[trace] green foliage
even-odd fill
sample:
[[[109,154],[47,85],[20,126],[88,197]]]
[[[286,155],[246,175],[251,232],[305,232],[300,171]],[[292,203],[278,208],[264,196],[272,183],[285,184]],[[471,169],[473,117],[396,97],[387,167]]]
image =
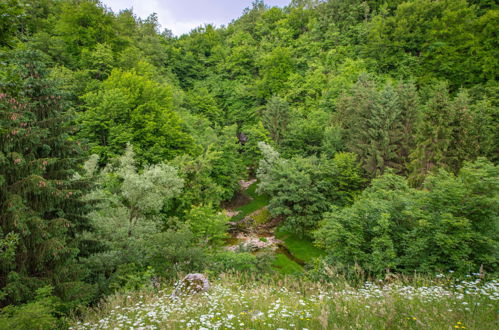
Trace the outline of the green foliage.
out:
[[[152,279],[154,275],[154,270],[150,266],[146,268],[139,266],[134,263],[128,263],[124,264],[120,264],[112,275],[109,282],[109,288],[114,291],[123,290],[121,291],[127,292],[139,289],[150,284]]]
[[[170,159],[178,155],[192,150],[192,138],[187,134],[182,126],[182,121],[177,114],[173,111],[174,93],[172,86],[154,81],[148,74],[141,74],[136,71],[113,70],[108,78],[102,84],[99,90],[84,95],[87,110],[80,115],[81,130],[80,136],[88,139],[91,152],[98,154],[106,161],[122,153],[127,143],[131,143],[135,148],[142,162],[157,163]]]
[[[56,328],[63,325],[62,322],[57,319],[58,314],[57,310],[60,303],[58,299],[52,295],[53,287],[42,287],[37,290],[34,301],[18,306],[11,305],[4,307],[0,313],[0,328],[5,329],[12,329],[19,330],[28,329],[47,330]]]
[[[210,264],[210,270],[217,273],[230,272],[254,272],[258,270],[258,260],[256,256],[250,253],[242,252],[237,253],[231,252],[219,252],[212,256]]]
[[[243,126],[241,131],[247,138],[247,140],[242,147],[242,155],[244,163],[248,166],[252,168],[257,166],[259,161],[262,157],[259,146],[259,142],[269,142],[268,131],[264,127],[262,122],[258,122],[257,124],[253,125]]]
[[[497,167],[482,159],[472,163],[467,163],[457,177],[444,171],[427,179],[425,183],[425,190],[418,190],[409,187],[405,179],[390,173],[374,180],[371,187],[365,190],[352,206],[334,210],[326,215],[319,230],[315,234],[319,246],[325,248],[337,262],[348,267],[359,266],[371,273],[378,274],[393,271],[410,273],[414,271],[429,272],[455,270],[465,273],[477,269],[482,266],[491,271],[497,271],[497,231],[499,218],[497,212],[497,186],[493,187],[491,182],[496,182],[499,174]]]
[[[195,236],[189,231],[184,229],[179,231],[169,231],[158,233],[151,237],[145,242],[146,250],[145,258],[147,262],[160,276],[173,277],[179,272],[197,272],[202,271],[207,259],[205,251],[201,248],[193,243]]]
[[[98,0],[2,0],[0,10],[0,100],[0,305],[29,303],[5,309],[0,327],[51,328],[65,326],[51,322],[60,315],[33,299],[35,290],[50,284],[61,301],[56,310],[65,313],[113,291],[139,289],[160,277],[172,280],[179,273],[240,271],[251,275],[267,273],[271,260],[266,253],[255,255],[219,251],[228,220],[219,210],[221,202],[231,200],[240,188],[237,181],[256,175],[259,180],[243,193],[252,198],[233,220],[252,214],[258,224],[278,216],[283,222],[282,237],[292,253],[307,261],[322,254],[308,241],[313,231],[334,269],[358,276],[364,270],[377,275],[387,272],[429,272],[452,269],[464,272],[482,265],[489,271],[497,270],[497,133],[498,119],[497,48],[498,10],[492,1],[458,0],[293,0],[286,8],[270,7],[258,0],[227,26],[218,28],[208,24],[178,38],[168,30],[161,32],[156,13],[142,19],[129,9],[114,13]],[[284,248],[273,262],[281,273],[301,273],[301,267],[290,259]],[[80,145],[93,156],[83,165]],[[366,179],[375,181],[361,195]],[[21,314],[41,320],[37,326]]]
[[[85,198],[98,201],[95,210],[88,214],[94,230],[83,233],[80,238],[89,246],[86,252],[87,256],[82,260],[91,272],[88,276],[100,278],[101,290],[107,290],[108,286],[113,288],[108,282],[108,277],[116,270],[120,271],[120,265],[134,263],[138,266],[143,265],[143,257],[146,252],[145,243],[161,229],[161,223],[159,215],[165,203],[170,199],[179,195],[183,186],[183,181],[179,176],[176,169],[165,164],[159,164],[146,167],[139,172],[136,166],[135,154],[129,144],[124,155],[119,158],[115,166],[111,165],[97,173],[98,156],[94,155],[85,165],[87,176],[93,177],[98,187]],[[116,279],[116,274],[112,283],[116,289],[118,283],[125,284],[133,279]]]
[[[495,79],[488,75],[491,69],[489,59],[490,55],[497,51],[480,42],[483,35],[479,32],[491,28],[489,19],[478,19],[475,7],[471,7],[465,0],[443,1],[415,0],[403,3],[399,5],[393,15],[378,15],[372,20],[367,47],[369,53],[376,60],[375,64],[383,72],[395,71],[399,75],[412,75],[418,77],[421,82],[428,82],[433,78],[448,79],[454,88],[483,82],[487,79]],[[477,57],[477,52],[483,56]]]
[[[229,219],[226,215],[219,211],[214,210],[211,206],[206,206],[203,205],[199,206],[194,206],[185,216],[187,226],[193,234],[195,239],[205,244],[212,244],[214,245],[221,244],[227,236],[227,223]]]
[[[0,3],[0,12],[2,12],[0,19],[0,47],[6,47],[4,46],[12,47],[20,24],[23,17],[25,13],[24,9],[21,3],[17,0],[5,0]]]
[[[113,17],[111,13],[107,12],[103,5],[92,0],[84,0],[75,2],[69,1],[62,2],[61,11],[53,29],[57,36],[57,48],[58,55],[62,56],[69,65],[73,66],[77,66],[77,59],[85,49],[92,49],[99,44],[111,44],[118,47],[119,41],[116,32],[113,28]]]
[[[287,156],[304,156],[319,155],[323,147],[324,136],[326,128],[331,124],[332,119],[330,114],[321,110],[313,110],[305,114],[295,113],[288,126],[282,145],[283,154]]]
[[[67,290],[77,287],[82,275],[82,269],[76,262],[79,241],[75,239],[76,234],[88,227],[88,221],[85,215],[88,209],[80,200],[81,195],[88,187],[88,182],[84,180],[77,181],[71,180],[81,158],[81,150],[78,143],[70,137],[70,105],[57,88],[57,81],[48,80],[46,66],[41,61],[44,55],[32,50],[11,52],[11,75],[15,78],[11,81],[1,81],[0,90],[0,219],[2,244],[5,248],[2,253],[2,267],[0,273],[0,286],[2,290],[2,304],[25,302],[33,297],[33,293],[37,288],[48,285],[53,285],[56,294],[63,296]]]
[[[417,225],[409,235],[408,241],[413,242],[407,248],[407,259],[406,263],[422,272],[446,268],[467,271],[483,266],[493,271],[498,270],[497,258],[499,218],[497,211],[498,197],[497,181],[499,174],[498,167],[483,159],[479,159],[475,162],[465,164],[457,177],[445,172],[441,172],[427,179],[424,186],[428,192],[422,196],[418,203],[408,216],[417,220]]]
[[[410,189],[403,178],[389,173],[373,181],[371,186],[365,190],[352,206],[334,210],[326,214],[319,230],[315,234],[318,245],[326,250],[336,261],[338,265],[346,265],[351,266],[355,264],[372,273],[381,273],[386,270],[401,270],[396,268],[399,263],[397,259],[401,253],[403,241],[402,237],[410,228],[409,219],[404,215],[403,210],[409,202],[408,193]]]
[[[219,107],[215,98],[210,93],[206,87],[196,86],[198,88],[195,88],[186,94],[185,107],[193,113],[202,115],[209,119],[212,125],[220,125],[224,123],[223,112]]]
[[[356,162],[356,157],[352,154],[342,153],[336,154],[333,159],[312,157],[306,158],[283,159],[269,146],[262,143],[261,147],[264,157],[260,164],[260,168],[257,174],[259,181],[258,191],[271,196],[269,207],[272,216],[286,216],[286,228],[303,236],[311,229],[315,228],[323,212],[327,211],[332,205],[346,205],[352,202],[353,198],[361,189],[363,180],[361,176],[359,167]]]
[[[418,97],[415,87],[412,83],[400,84],[396,86],[387,83],[382,90],[378,91],[374,81],[366,76],[362,76],[348,95],[344,95],[338,102],[338,116],[343,128],[345,144],[349,150],[357,154],[362,163],[365,170],[373,177],[381,174],[389,167],[397,169],[401,173],[406,172],[409,153],[414,147],[413,131],[419,119],[419,111]]]
[[[275,143],[279,145],[285,133],[286,128],[288,124],[290,113],[289,106],[287,102],[277,97],[272,97],[268,102],[263,112],[262,117],[264,125],[269,132],[271,137]]]
[[[474,159],[479,156],[480,144],[486,149],[488,143],[479,136],[488,136],[484,139],[494,138],[494,134],[486,128],[492,123],[491,118],[483,117],[488,112],[487,108],[481,108],[485,105],[473,106],[467,92],[461,91],[453,100],[449,94],[446,83],[437,84],[431,91],[429,99],[423,108],[423,120],[418,128],[415,137],[417,146],[411,155],[411,181],[417,185],[422,183],[424,176],[435,168],[443,168],[457,173],[464,161]],[[483,130],[482,134],[477,132]]]
[[[294,65],[291,52],[288,48],[276,47],[269,53],[262,56],[259,60],[258,66],[261,74],[261,79],[257,84],[259,91],[259,96],[264,99],[277,94],[284,88],[284,84],[288,77],[294,71]]]
[[[113,52],[109,45],[105,44],[97,44],[93,50],[84,49],[81,55],[82,67],[88,68],[88,72],[93,79],[103,80],[107,78],[111,72],[115,61]]]
[[[213,144],[209,144],[204,152],[195,157],[188,155],[181,156],[174,159],[171,164],[179,168],[180,176],[184,179],[185,185],[185,189],[184,193],[173,201],[167,209],[171,213],[181,214],[193,205],[205,204],[206,205],[218,205],[221,201],[230,199],[239,187],[238,181],[243,175],[243,165],[242,160],[239,154],[235,136],[234,127],[228,127],[215,139],[219,143],[218,150]]]
[[[243,157],[240,152],[240,146],[238,142],[235,125],[227,126],[220,132],[217,141],[218,150],[217,157],[212,164],[212,171],[211,175],[213,179],[223,190],[220,197],[224,200],[230,200],[239,188],[239,180],[243,178],[246,171]]]

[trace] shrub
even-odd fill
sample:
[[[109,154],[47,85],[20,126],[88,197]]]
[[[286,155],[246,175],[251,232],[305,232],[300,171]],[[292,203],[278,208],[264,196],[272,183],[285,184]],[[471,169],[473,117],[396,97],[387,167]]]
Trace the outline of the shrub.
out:
[[[259,181],[258,191],[272,196],[269,205],[269,211],[273,217],[282,216],[286,217],[285,225],[286,229],[302,236],[308,235],[310,230],[315,229],[323,214],[334,205],[340,206],[349,205],[362,188],[363,182],[359,165],[354,154],[348,153],[338,153],[333,158],[321,157],[296,158],[288,159],[280,158],[279,154],[269,146],[262,143],[260,147],[264,157],[260,162],[260,167],[257,174]]]
[[[211,206],[199,205],[201,206],[194,206],[186,215],[186,225],[193,234],[196,240],[203,242],[201,243],[216,245],[221,244],[227,236],[227,223],[229,219],[226,215],[213,209]]]
[[[391,174],[386,174],[372,182],[372,186],[365,190],[360,197],[352,206],[335,210],[325,215],[320,229],[315,232],[316,242],[327,251],[338,266],[354,267],[358,265],[370,273],[379,274],[389,271],[414,272],[434,272],[446,270],[455,270],[463,273],[475,270],[482,266],[489,271],[497,271],[497,262],[499,217],[498,192],[497,181],[499,177],[499,168],[482,158],[475,162],[466,164],[457,177],[444,171],[427,178],[424,191],[410,188],[404,178]]]
[[[52,296],[52,287],[42,287],[36,291],[37,295],[34,301],[18,306],[14,306],[10,305],[2,309],[0,313],[0,329],[10,329],[15,330],[34,329],[32,330],[53,329],[61,325],[62,322],[57,319],[58,298]]]
[[[194,240],[194,235],[189,231],[185,229],[180,231],[168,231],[154,235],[146,244],[146,251],[145,262],[155,270],[157,275],[168,277],[173,277],[179,272],[184,272],[201,271],[206,263],[206,255],[204,249],[192,244]]]
[[[211,271],[218,273],[225,272],[239,272],[256,271],[258,261],[256,256],[250,253],[244,252],[236,253],[228,251],[222,251],[224,252],[219,252],[213,255],[211,262],[209,267]]]

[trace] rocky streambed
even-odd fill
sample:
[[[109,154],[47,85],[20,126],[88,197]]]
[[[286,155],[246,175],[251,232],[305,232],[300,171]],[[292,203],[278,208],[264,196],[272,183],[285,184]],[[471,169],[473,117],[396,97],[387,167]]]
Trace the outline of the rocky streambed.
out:
[[[251,196],[252,191],[254,195],[254,185],[256,185],[256,180],[240,181],[241,190],[235,197],[232,202],[225,205],[226,209],[226,215],[230,217],[232,221],[229,222],[229,232],[231,236],[227,241],[226,250],[234,252],[249,252],[257,254],[263,252],[271,252],[275,254],[282,254],[302,267],[306,262],[294,256],[289,250],[284,241],[275,237],[275,231],[278,226],[282,222],[282,218],[272,218],[268,210],[266,205],[248,214],[244,213],[246,206],[250,205],[255,200]],[[248,189],[251,192],[247,193]]]

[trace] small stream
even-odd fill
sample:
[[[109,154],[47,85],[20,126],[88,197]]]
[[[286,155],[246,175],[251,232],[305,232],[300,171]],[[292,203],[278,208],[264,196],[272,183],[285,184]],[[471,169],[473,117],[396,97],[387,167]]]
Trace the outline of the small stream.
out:
[[[244,193],[244,191],[241,191],[234,197],[232,201],[225,204],[224,207],[231,209],[235,209],[246,205],[252,202],[252,198],[251,198]],[[282,254],[294,262],[301,266],[305,266],[305,261],[298,258],[291,253],[283,241],[282,243],[274,245],[278,248],[274,250],[274,254]],[[238,245],[245,242],[245,239],[237,238],[238,232],[232,232],[230,237],[225,240],[227,246],[233,246]],[[274,237],[274,227],[272,226],[258,233],[258,237]],[[262,253],[262,250],[257,250],[252,253],[257,254]],[[275,225],[278,225],[278,221]]]

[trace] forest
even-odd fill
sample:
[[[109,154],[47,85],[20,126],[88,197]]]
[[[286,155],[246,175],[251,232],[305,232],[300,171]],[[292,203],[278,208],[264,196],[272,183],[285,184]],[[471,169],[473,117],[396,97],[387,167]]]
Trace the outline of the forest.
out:
[[[292,0],[283,9],[256,0],[226,27],[206,24],[180,36],[160,27],[156,13],[141,19],[131,9],[114,12],[99,0],[0,0],[0,329],[390,329],[496,328],[499,296],[499,82],[499,4],[493,0]],[[169,295],[176,282],[188,273],[203,273],[212,281],[213,290],[177,300]]]

